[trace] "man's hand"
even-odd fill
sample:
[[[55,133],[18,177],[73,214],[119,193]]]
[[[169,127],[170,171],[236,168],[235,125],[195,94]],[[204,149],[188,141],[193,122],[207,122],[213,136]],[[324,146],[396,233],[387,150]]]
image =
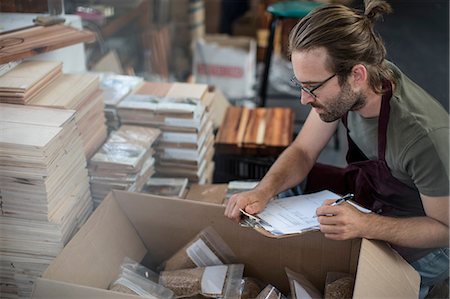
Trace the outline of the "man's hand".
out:
[[[324,237],[335,240],[345,240],[364,237],[364,228],[367,223],[367,215],[359,211],[354,207],[347,203],[339,204],[341,205],[331,206],[334,200],[324,201],[324,204],[316,210],[316,215],[317,213],[321,231],[326,236]]]
[[[239,221],[240,217],[240,209],[244,210],[250,214],[255,214],[261,212],[265,207],[270,198],[266,199],[267,196],[263,193],[256,189],[236,194],[235,194],[230,198],[226,207],[224,215],[229,218],[237,222]]]

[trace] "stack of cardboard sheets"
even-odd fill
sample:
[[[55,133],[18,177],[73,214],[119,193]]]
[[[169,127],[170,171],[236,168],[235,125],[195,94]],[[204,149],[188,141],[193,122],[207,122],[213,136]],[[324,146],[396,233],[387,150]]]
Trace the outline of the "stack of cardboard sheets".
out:
[[[0,240],[0,253],[2,257],[0,265],[0,282],[2,287],[9,284],[8,291],[18,291],[20,297],[30,296],[33,280],[41,274],[92,212],[93,206],[89,189],[89,183],[82,143],[75,122],[74,111],[18,105],[0,104],[0,205],[1,209],[0,224],[1,229]]]
[[[212,160],[214,153],[214,143],[213,126],[210,115],[201,101],[207,93],[207,85],[154,83],[145,82],[137,92],[125,98],[118,106],[118,113],[123,123],[155,127],[161,129],[162,135],[157,147],[156,171],[158,176],[169,177],[186,177],[192,182],[206,183],[211,181],[214,168]]]
[[[93,157],[89,163],[89,171],[91,183],[91,188],[94,200],[95,206],[98,206],[111,189],[134,191],[140,191],[149,178],[154,174],[154,165],[155,163],[153,145],[161,133],[159,129],[125,125],[116,131],[112,131],[107,141]]]
[[[27,104],[32,105],[76,110],[76,121],[83,143],[87,161],[103,143],[106,139],[107,131],[105,124],[103,94],[99,87],[99,80],[97,75],[89,74],[65,74],[59,77],[42,91]]]

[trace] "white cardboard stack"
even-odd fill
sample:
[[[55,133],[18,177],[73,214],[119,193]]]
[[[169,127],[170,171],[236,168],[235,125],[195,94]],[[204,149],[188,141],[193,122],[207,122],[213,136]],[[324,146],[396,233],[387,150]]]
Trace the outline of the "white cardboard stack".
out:
[[[76,121],[83,143],[87,161],[106,139],[107,130],[105,124],[103,94],[99,87],[99,81],[98,76],[91,74],[64,74],[56,79],[53,83],[48,86],[29,102],[30,105],[50,107],[76,110]]]
[[[256,42],[253,38],[222,35],[207,35],[203,39],[199,39],[195,42],[195,46],[193,61],[193,74],[197,83],[207,83],[215,86],[224,91],[229,98],[248,98],[254,96],[254,91],[256,67]]]
[[[143,79],[139,77],[132,76],[128,76],[112,74],[100,74],[100,86],[103,91],[104,95],[104,100],[105,106],[104,111],[106,119],[106,124],[109,132],[113,130],[119,129],[120,125],[120,121],[119,117],[117,113],[117,106],[122,99],[130,93],[142,83]]]
[[[87,219],[93,210],[85,159],[82,144],[75,122],[75,111],[16,105],[0,104],[0,205],[2,213],[0,217],[0,253],[2,257],[0,265],[0,287],[6,286],[7,291],[18,291],[20,297],[29,297],[33,282],[46,268],[59,253],[75,232]]]
[[[211,181],[214,166],[212,160],[214,153],[214,139],[212,122],[209,115],[200,99],[207,91],[206,85],[196,86],[190,90],[191,85],[187,84],[182,93],[175,83],[170,89],[166,96],[159,96],[148,94],[132,94],[125,98],[118,106],[118,110],[122,123],[150,126],[159,128],[162,132],[161,139],[157,147],[156,171],[158,176],[169,177],[186,177],[192,182],[206,183]]]
[[[155,142],[161,133],[159,129],[133,126],[124,125],[116,131],[112,131],[107,141],[92,158],[89,163],[89,172],[91,183],[91,189],[95,205],[98,206],[105,196],[113,189],[133,191],[139,192],[146,182],[154,173],[154,168],[155,160],[153,156],[154,152],[152,146]]]

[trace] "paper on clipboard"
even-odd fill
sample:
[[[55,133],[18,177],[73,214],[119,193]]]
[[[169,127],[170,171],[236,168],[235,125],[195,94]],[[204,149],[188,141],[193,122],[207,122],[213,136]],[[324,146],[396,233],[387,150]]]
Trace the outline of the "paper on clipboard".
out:
[[[240,225],[263,229],[274,236],[280,236],[301,233],[307,231],[319,229],[319,225],[318,218],[314,217],[316,214],[316,209],[322,205],[325,200],[330,199],[337,199],[341,196],[327,190],[319,192],[284,198],[277,199],[270,202],[262,212],[256,215],[251,215],[241,210],[243,216]],[[349,201],[348,203],[352,204],[361,211],[366,213],[371,211],[361,207],[356,204]]]

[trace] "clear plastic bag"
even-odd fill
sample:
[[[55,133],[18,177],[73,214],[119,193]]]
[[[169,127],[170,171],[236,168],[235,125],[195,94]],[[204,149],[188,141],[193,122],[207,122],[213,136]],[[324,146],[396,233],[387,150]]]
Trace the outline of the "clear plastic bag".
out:
[[[292,299],[309,299],[307,298],[316,299],[324,298],[322,294],[304,275],[295,272],[287,268],[285,268],[286,273],[289,280],[290,289],[291,291],[291,295]]]
[[[123,262],[117,279],[111,283],[109,289],[118,292],[132,294],[150,298],[161,299],[169,299],[174,298],[174,292],[158,284],[159,277],[156,273],[134,261],[126,257]]]
[[[243,273],[244,265],[240,264],[235,264],[233,265],[225,265],[176,270],[170,271],[164,271],[160,273],[159,283],[165,287],[172,290],[175,294],[176,298],[190,297],[200,294],[206,297],[217,298],[240,299],[241,289],[241,284]]]
[[[171,270],[188,269],[198,267],[203,267],[237,263],[237,259],[235,255],[229,247],[212,227],[208,227],[204,229],[187,244],[176,252],[173,256],[163,263],[160,268],[166,271]]]
[[[152,281],[157,283],[159,279],[159,275],[155,272],[151,270],[137,262],[131,259],[132,258],[125,257],[123,262],[121,266],[121,269],[123,273],[128,272],[133,272]]]
[[[277,289],[273,286],[269,284],[261,291],[255,299],[286,299],[286,296],[285,296]]]
[[[249,277],[244,277],[241,281],[241,299],[251,299],[256,298],[263,288],[263,285],[258,279]]]

